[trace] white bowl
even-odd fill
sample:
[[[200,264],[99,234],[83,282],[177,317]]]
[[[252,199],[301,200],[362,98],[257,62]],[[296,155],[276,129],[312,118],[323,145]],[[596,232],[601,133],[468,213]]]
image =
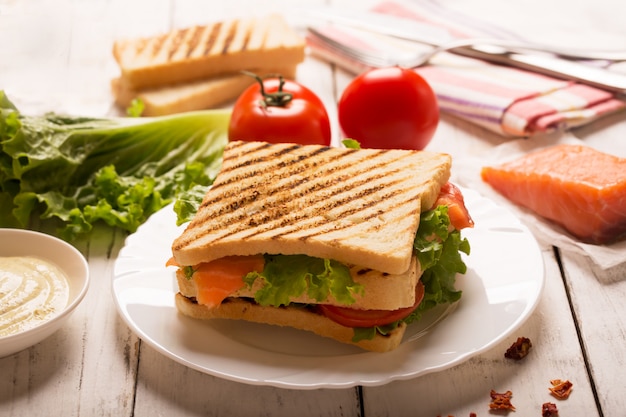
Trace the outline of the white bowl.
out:
[[[15,334],[0,337],[0,357],[4,357],[20,351],[42,341],[54,333],[67,321],[71,314],[80,303],[86,294],[89,284],[89,272],[88,265],[83,255],[69,243],[47,234],[26,230],[0,228],[0,257],[19,256],[31,256],[41,258],[54,264],[66,273],[69,285],[69,297],[68,302],[64,310],[50,319],[36,326]]]

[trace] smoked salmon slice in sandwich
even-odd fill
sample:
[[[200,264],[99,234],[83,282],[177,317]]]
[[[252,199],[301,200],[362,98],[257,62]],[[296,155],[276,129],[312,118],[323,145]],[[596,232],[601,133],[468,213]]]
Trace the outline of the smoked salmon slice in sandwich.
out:
[[[224,150],[222,168],[191,221],[172,244],[172,258],[167,264],[175,266],[179,291],[176,295],[176,306],[182,314],[199,319],[233,319],[297,328],[372,351],[383,352],[398,348],[409,323],[419,318],[424,311],[440,303],[457,302],[462,293],[454,288],[456,274],[467,271],[461,253],[469,254],[469,242],[461,237],[460,230],[474,225],[459,190],[449,182],[451,157],[446,154],[421,151],[339,148],[314,145],[272,144],[261,142],[229,142]]]

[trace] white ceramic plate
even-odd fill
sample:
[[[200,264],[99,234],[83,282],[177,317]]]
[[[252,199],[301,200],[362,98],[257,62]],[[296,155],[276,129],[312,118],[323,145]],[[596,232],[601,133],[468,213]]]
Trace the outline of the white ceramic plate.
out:
[[[69,297],[67,305],[64,310],[52,318],[34,327],[18,333],[0,337],[0,358],[20,351],[45,339],[57,331],[67,320],[86,295],[89,284],[89,270],[87,262],[82,254],[70,244],[55,237],[42,233],[28,230],[12,229],[0,229],[0,256],[34,256],[51,262],[64,271],[68,279],[69,289]]]
[[[409,326],[405,339],[398,349],[384,354],[367,352],[298,330],[228,320],[198,321],[178,314],[174,305],[174,294],[177,290],[173,269],[163,266],[171,255],[170,244],[182,229],[175,226],[175,215],[170,206],[155,214],[134,234],[129,237],[116,262],[112,284],[114,297],[120,314],[131,329],[144,341],[161,353],[182,364],[205,373],[240,382],[296,389],[345,388],[357,385],[374,386],[446,369],[492,347],[516,330],[530,315],[538,302],[544,283],[544,269],[540,249],[530,232],[508,211],[470,190],[464,190],[466,203],[476,223],[475,229],[463,231],[472,246],[471,255],[466,258],[468,273],[457,278],[457,287],[463,290],[463,298],[452,308],[443,308],[433,311],[419,322]]]

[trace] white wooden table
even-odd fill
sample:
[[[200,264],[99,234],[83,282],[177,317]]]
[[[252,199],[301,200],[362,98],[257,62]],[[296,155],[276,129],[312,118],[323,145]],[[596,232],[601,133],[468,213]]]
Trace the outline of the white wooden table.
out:
[[[540,416],[543,402],[556,402],[562,416],[626,416],[626,352],[626,273],[621,268],[598,272],[586,258],[549,246],[541,247],[546,271],[546,286],[536,311],[511,338],[451,369],[377,387],[358,387],[347,389],[294,390],[241,384],[194,371],[169,359],[143,343],[118,317],[111,294],[112,267],[126,236],[121,232],[100,227],[89,241],[79,245],[88,259],[93,283],[86,298],[66,327],[36,346],[0,360],[0,416],[254,416],[449,416],[488,416],[489,390],[510,391],[519,416]],[[173,27],[270,10],[288,11],[294,2],[274,0],[265,2],[234,0],[223,2],[195,0],[113,0],[71,1],[0,0],[0,85],[25,114],[53,110],[80,115],[115,115],[108,83],[116,68],[110,52],[113,39],[124,36],[155,33]],[[602,0],[592,2],[546,1],[448,0],[446,6],[482,16],[534,40],[548,41],[560,45],[626,49],[626,2]],[[431,148],[448,151],[457,159],[475,149],[488,149],[506,140],[480,128],[444,115]],[[312,88],[331,109],[353,75],[310,57],[299,68],[298,80]],[[573,131],[576,136],[605,149],[626,137],[626,116],[622,113]],[[505,359],[502,354],[518,335],[531,338],[534,346],[530,356],[520,363]],[[569,379],[575,386],[569,399],[560,402],[547,393],[550,379]],[[297,4],[331,4],[365,9],[375,1],[337,0],[311,0]],[[337,114],[331,111],[335,132]]]

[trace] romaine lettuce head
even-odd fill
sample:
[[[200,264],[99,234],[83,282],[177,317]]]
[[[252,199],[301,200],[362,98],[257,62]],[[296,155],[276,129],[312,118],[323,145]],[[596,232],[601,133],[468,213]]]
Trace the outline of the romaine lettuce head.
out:
[[[27,227],[32,218],[53,219],[61,223],[61,236],[70,239],[89,232],[95,222],[102,222],[132,232],[152,214],[171,202],[178,195],[199,185],[206,187],[212,183],[221,165],[221,156],[226,143],[230,112],[226,110],[211,110],[148,118],[87,118],[51,114],[33,117],[20,114],[4,93],[0,90],[0,227]]]

